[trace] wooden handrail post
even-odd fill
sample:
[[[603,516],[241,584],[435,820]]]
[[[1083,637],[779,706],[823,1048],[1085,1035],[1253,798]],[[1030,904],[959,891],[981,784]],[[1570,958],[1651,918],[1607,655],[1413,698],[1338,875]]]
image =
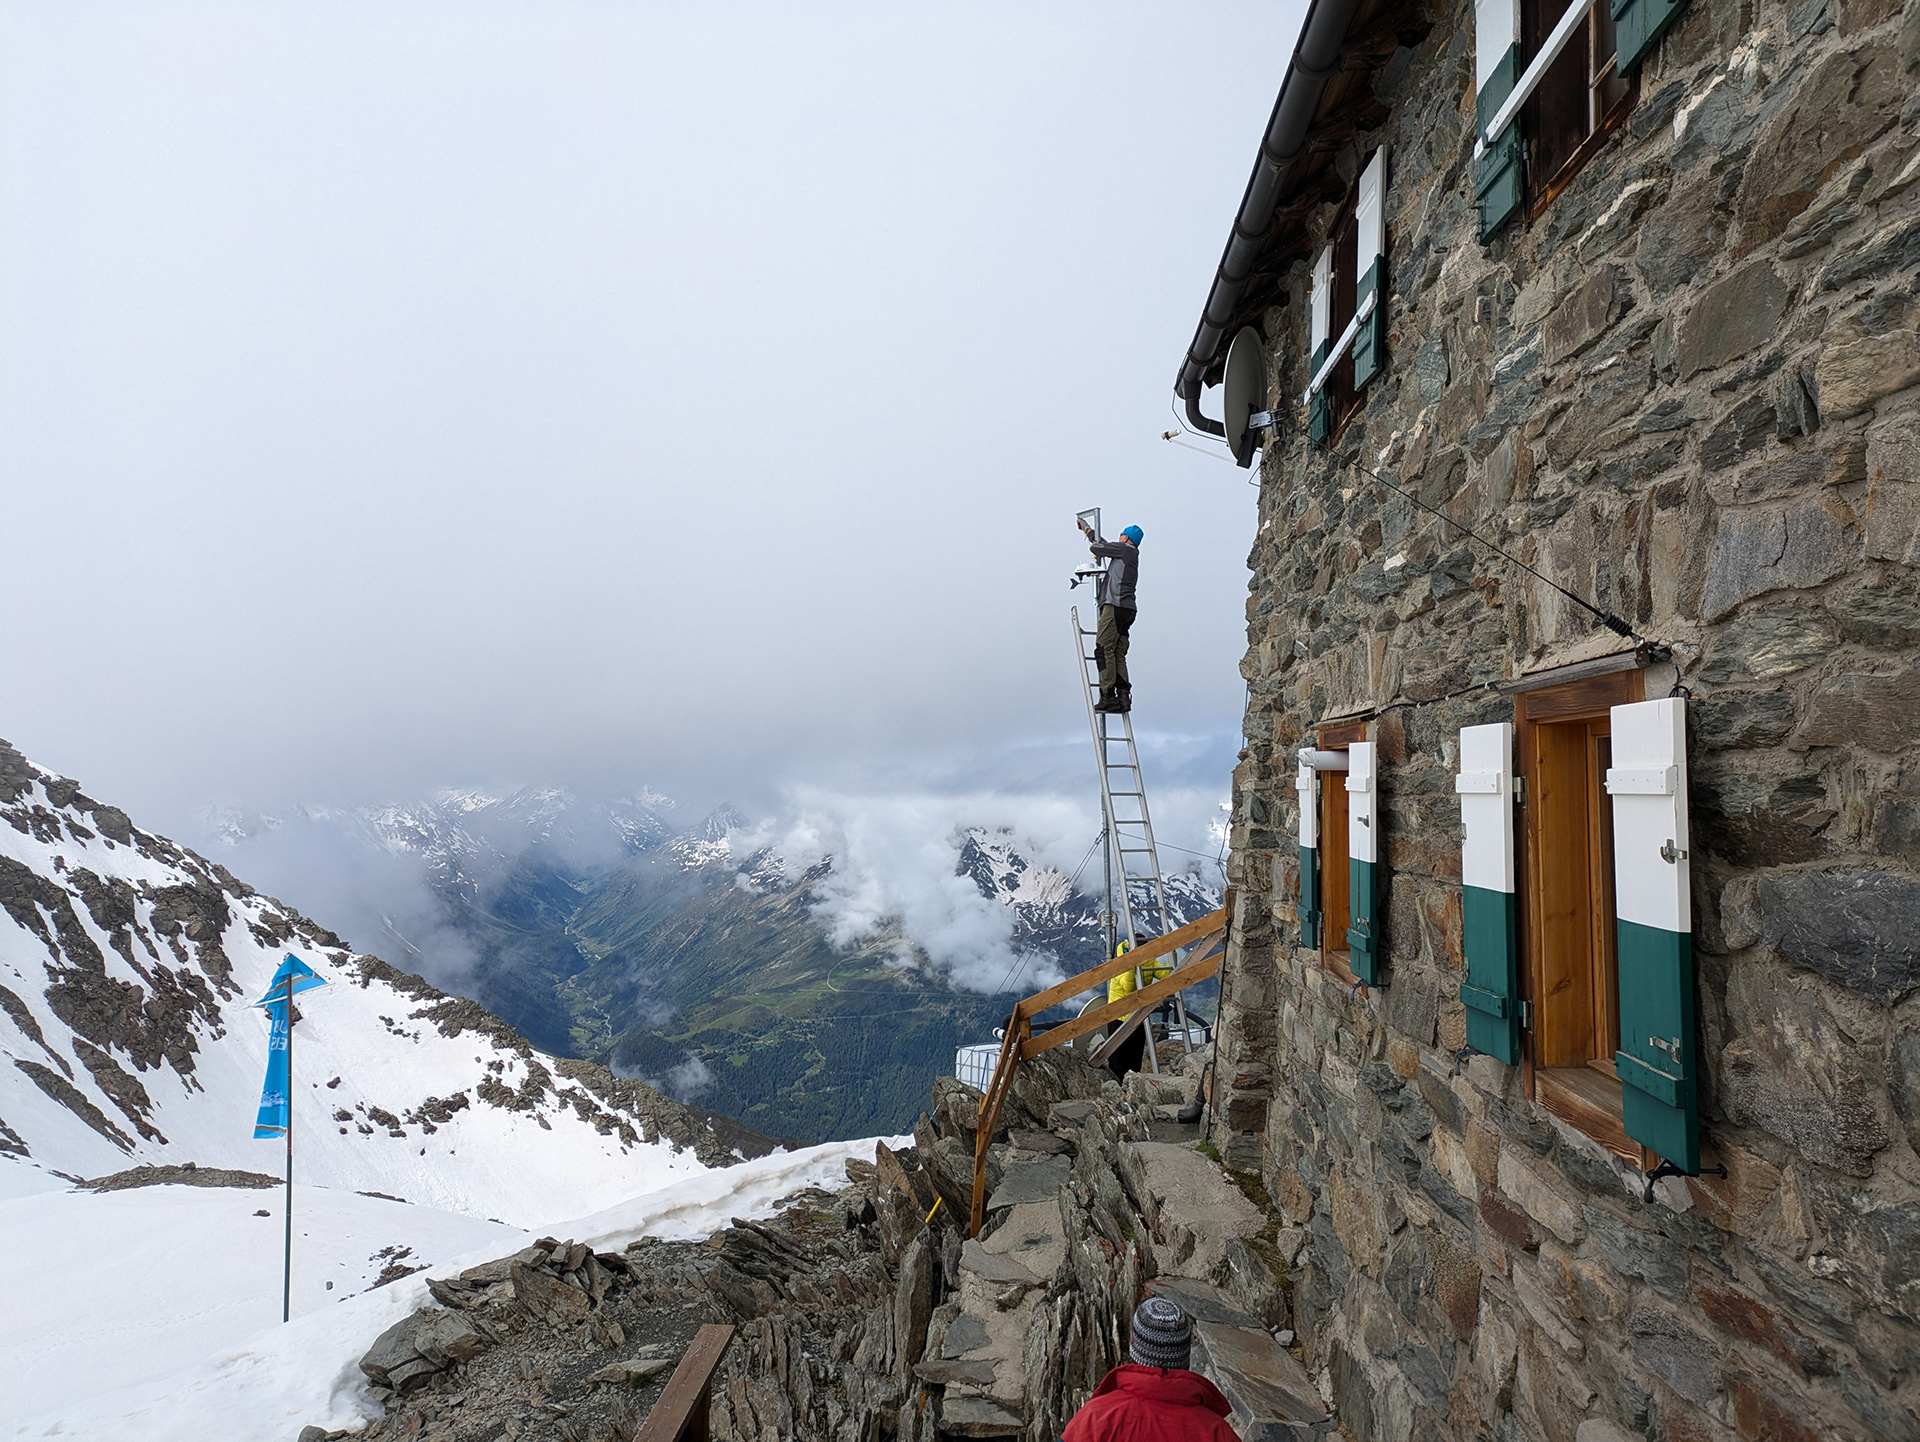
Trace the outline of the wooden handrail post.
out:
[[[635,1442],[710,1442],[711,1382],[736,1331],[731,1325],[709,1324],[700,1328],[635,1438]]]

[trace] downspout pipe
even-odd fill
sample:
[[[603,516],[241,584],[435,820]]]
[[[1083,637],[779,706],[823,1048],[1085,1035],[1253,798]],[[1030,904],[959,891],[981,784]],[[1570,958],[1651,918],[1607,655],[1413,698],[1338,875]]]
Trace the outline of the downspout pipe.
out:
[[[1203,415],[1198,407],[1205,375],[1225,335],[1225,329],[1263,247],[1282,186],[1304,148],[1307,136],[1361,0],[1311,0],[1303,25],[1198,326],[1176,381],[1175,394],[1184,401],[1188,421],[1197,431],[1224,437],[1225,426]]]

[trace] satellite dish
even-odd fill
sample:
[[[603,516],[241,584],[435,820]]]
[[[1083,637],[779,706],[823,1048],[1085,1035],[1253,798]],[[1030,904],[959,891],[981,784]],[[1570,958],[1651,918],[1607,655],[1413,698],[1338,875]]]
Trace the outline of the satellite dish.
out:
[[[1249,424],[1257,412],[1263,412],[1267,386],[1263,342],[1252,326],[1245,326],[1237,333],[1230,346],[1224,372],[1223,384],[1226,439],[1236,463],[1243,468],[1249,468],[1257,442],[1249,432]]]

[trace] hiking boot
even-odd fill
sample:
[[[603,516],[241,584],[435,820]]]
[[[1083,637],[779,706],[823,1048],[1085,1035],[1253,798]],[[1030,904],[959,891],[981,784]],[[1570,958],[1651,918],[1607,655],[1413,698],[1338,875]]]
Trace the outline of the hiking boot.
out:
[[[1102,714],[1114,714],[1123,712],[1126,708],[1125,703],[1120,699],[1103,696],[1093,707],[1094,712]]]

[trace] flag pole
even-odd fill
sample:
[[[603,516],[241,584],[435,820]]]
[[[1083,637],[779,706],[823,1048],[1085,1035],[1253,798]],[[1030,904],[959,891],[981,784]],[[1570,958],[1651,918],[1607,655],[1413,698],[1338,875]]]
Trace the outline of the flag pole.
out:
[[[290,970],[286,979],[287,1034],[287,1076],[286,1159],[285,1239],[283,1265],[283,1324],[290,1320],[290,1284],[293,1196],[293,1087],[294,975]]]

